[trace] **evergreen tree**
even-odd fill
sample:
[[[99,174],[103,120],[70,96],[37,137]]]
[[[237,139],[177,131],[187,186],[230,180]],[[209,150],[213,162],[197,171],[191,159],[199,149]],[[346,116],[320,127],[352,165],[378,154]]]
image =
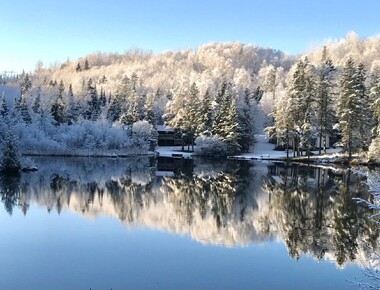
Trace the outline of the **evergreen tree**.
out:
[[[305,141],[304,131],[302,129],[306,116],[306,112],[311,112],[311,106],[313,105],[315,89],[315,84],[312,70],[306,57],[304,60],[299,60],[294,71],[288,91],[288,95],[289,95],[287,107],[288,111],[288,118],[290,119],[290,123],[287,129],[291,131],[287,135],[292,137],[293,149],[294,154],[300,155],[300,147],[299,145],[301,138]],[[308,116],[310,122],[312,121],[312,117]],[[307,137],[310,137],[309,133]]]
[[[17,109],[18,107],[19,112],[21,115],[23,121],[27,124],[31,124],[32,120],[29,112],[29,108],[27,104],[26,99],[25,97],[21,97],[18,104]]]
[[[128,100],[132,93],[132,87],[131,82],[128,76],[125,76],[122,81],[117,90],[112,99],[111,97],[109,108],[107,114],[107,118],[112,122],[114,122],[119,119],[121,115],[126,113],[128,108],[127,106]]]
[[[153,125],[156,125],[156,120],[154,108],[154,96],[155,95],[151,94],[147,96],[144,108],[145,108],[145,114],[144,119]]]
[[[68,123],[68,124],[72,124],[76,122],[78,119],[79,118],[81,109],[79,104],[78,103],[75,99],[72,87],[72,84],[70,84],[67,92],[66,99],[67,100],[66,103],[67,103],[65,111],[66,119]]]
[[[380,67],[378,67],[374,69],[375,70],[371,73],[370,84],[370,103],[372,104],[371,108],[376,122],[375,125],[376,130],[375,134],[373,133],[371,134],[378,136],[380,135],[380,125],[379,127],[380,121]]]
[[[7,174],[19,174],[21,167],[21,155],[17,138],[16,137],[12,130],[8,130],[2,148],[0,162],[0,172]]]
[[[239,128],[238,117],[235,99],[234,101],[231,96],[230,88],[222,84],[221,92],[223,91],[224,95],[222,96],[222,100],[221,107],[219,111],[216,115],[212,127],[212,134],[217,136],[227,143],[229,152],[232,153],[236,153],[240,151],[241,147],[239,143],[240,135],[239,131],[241,130],[240,126]]]
[[[254,109],[251,102],[252,94],[249,89],[245,89],[244,95],[243,102],[239,110],[238,117],[238,121],[240,130],[239,132],[240,134],[239,143],[243,151],[248,152],[251,144],[252,146],[254,139],[253,113]]]
[[[86,57],[84,65],[84,70],[89,70],[90,69],[88,60]]]
[[[219,100],[220,106],[219,104],[220,109],[217,111],[213,122],[212,129],[212,133],[213,135],[217,135],[223,139],[224,139],[227,134],[226,130],[225,125],[227,121],[229,110],[231,103],[230,91],[225,82],[224,81],[217,95],[216,99]],[[223,93],[223,95],[220,94]]]
[[[340,95],[338,111],[339,120],[339,124],[342,131],[342,140],[348,151],[350,159],[353,153],[357,150],[360,144],[360,131],[361,103],[358,87],[358,82],[357,84],[358,77],[355,77],[357,73],[356,65],[353,59],[350,57],[345,64],[340,81]]]
[[[34,101],[34,103],[32,107],[33,112],[36,114],[40,114],[41,110],[41,87],[39,87],[38,90],[37,95]]]
[[[212,125],[213,119],[213,114],[211,104],[211,97],[209,91],[210,90],[206,90],[205,95],[204,95],[202,100],[201,100],[199,116],[199,123],[196,131],[199,133],[211,132]]]
[[[239,131],[241,131],[241,129],[238,122],[238,117],[236,104],[235,100],[232,100],[228,111],[228,117],[225,121],[225,130],[226,136],[225,134],[224,138],[228,145],[229,152],[236,154],[237,153],[241,150],[241,146],[238,141],[242,139],[241,138]]]
[[[316,113],[318,120],[319,154],[321,154],[322,146],[325,153],[327,148],[326,143],[327,137],[328,139],[328,134],[332,132],[332,128],[334,123],[334,115],[333,98],[334,78],[335,68],[331,60],[327,55],[327,50],[324,46],[321,63],[318,69],[317,91],[316,96]]]
[[[96,85],[94,85],[92,79],[90,78],[87,84],[87,90],[89,98],[87,111],[86,112],[86,118],[90,120],[95,121],[97,120],[100,114],[101,110],[101,105],[97,92]]]
[[[369,144],[370,144],[372,135],[371,132],[373,125],[372,120],[373,120],[372,116],[372,112],[370,106],[370,102],[369,95],[367,89],[365,85],[366,77],[366,71],[362,62],[357,67],[355,78],[355,84],[356,82],[355,89],[360,101],[360,116],[359,129],[360,147],[363,149],[368,150]]]
[[[107,102],[107,100],[105,92],[103,88],[101,88],[99,100],[100,104],[102,107],[106,106]]]
[[[76,72],[81,72],[82,71],[80,63],[78,61],[76,68]]]
[[[5,97],[2,97],[1,105],[0,110],[0,115],[4,120],[8,115],[9,110],[7,105],[6,102]]]
[[[64,102],[63,96],[65,89],[64,85],[62,80],[61,80],[56,93],[56,97],[55,101],[52,105],[50,111],[53,118],[58,125],[66,122],[66,114],[65,116],[66,107],[65,100]]]
[[[32,87],[32,83],[30,79],[29,74],[25,74],[25,75],[20,84],[20,90],[21,96],[24,96],[29,92]]]

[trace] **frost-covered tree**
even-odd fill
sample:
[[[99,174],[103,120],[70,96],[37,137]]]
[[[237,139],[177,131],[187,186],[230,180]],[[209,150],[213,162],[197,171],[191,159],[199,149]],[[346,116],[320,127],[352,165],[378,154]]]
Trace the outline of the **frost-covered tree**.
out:
[[[292,76],[288,90],[288,102],[287,106],[290,122],[288,129],[292,131],[291,132],[294,154],[300,155],[299,147],[301,140],[305,144],[310,142],[310,140],[305,141],[306,135],[308,139],[312,136],[309,132],[305,135],[302,128],[306,121],[309,125],[306,127],[312,130],[312,126],[313,118],[311,114],[314,99],[315,89],[315,83],[312,70],[307,58],[298,61],[294,72]]]
[[[371,74],[370,81],[370,90],[369,97],[370,95],[371,108],[373,112],[374,117],[376,121],[376,131],[374,135],[379,136],[380,134],[380,126],[379,128],[380,120],[380,67],[375,67],[375,68]]]
[[[350,158],[352,157],[352,153],[356,151],[360,145],[360,133],[361,103],[360,94],[358,89],[361,84],[358,84],[357,69],[355,61],[350,57],[347,61],[343,69],[340,81],[340,96],[338,109],[339,125],[342,131],[342,140],[346,147]]]
[[[115,93],[112,97],[110,101],[110,103],[107,114],[107,118],[112,122],[114,122],[120,118],[122,114],[125,114],[127,110],[127,104],[130,97],[132,93],[132,87],[130,79],[128,76],[124,76]]]
[[[15,134],[12,130],[13,129],[9,129],[5,136],[4,142],[2,145],[0,157],[0,172],[7,174],[18,174],[21,169],[21,155],[19,146],[17,138]]]
[[[239,133],[240,133],[239,142],[242,148],[242,150],[248,152],[251,144],[252,146],[254,139],[254,116],[255,104],[252,103],[252,99],[256,101],[256,98],[259,98],[260,90],[256,90],[254,95],[250,90],[246,89],[244,95],[242,102],[239,107],[238,113]]]
[[[198,127],[196,131],[199,133],[211,132],[213,117],[212,105],[211,100],[211,96],[208,89],[206,91],[203,97],[200,101],[199,116],[199,122]]]
[[[317,77],[316,105],[316,114],[318,121],[317,127],[318,125],[319,151],[320,155],[323,147],[325,154],[327,149],[326,142],[329,133],[331,133],[336,118],[334,118],[334,89],[335,85],[334,76],[336,70],[331,60],[327,54],[327,50],[326,45],[323,50],[321,62],[317,69],[318,74]]]
[[[67,120],[65,112],[66,110],[66,105],[63,97],[65,89],[63,82],[64,81],[61,81],[58,88],[58,91],[55,102],[52,105],[50,111],[53,118],[58,125],[61,124],[65,123]]]
[[[87,109],[85,112],[85,118],[88,119],[95,121],[97,120],[100,114],[101,110],[101,105],[100,100],[99,100],[97,91],[96,86],[93,82],[91,78],[90,78],[87,84],[87,92],[89,99],[87,103]]]
[[[370,101],[368,91],[365,84],[366,80],[366,71],[362,62],[357,67],[355,77],[356,88],[356,92],[359,98],[360,104],[359,103],[360,109],[360,113],[359,120],[360,118],[359,127],[360,148],[367,150],[371,141],[372,134],[371,133],[373,125],[372,122],[373,118],[372,117],[372,112],[370,106]]]
[[[146,99],[144,107],[145,113],[144,120],[148,121],[151,124],[155,126],[156,124],[156,117],[154,107],[154,96],[153,94],[149,94]]]

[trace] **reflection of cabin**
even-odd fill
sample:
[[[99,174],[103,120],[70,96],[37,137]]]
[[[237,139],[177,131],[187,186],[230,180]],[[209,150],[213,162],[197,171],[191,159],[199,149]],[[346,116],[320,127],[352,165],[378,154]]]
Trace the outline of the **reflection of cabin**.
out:
[[[193,160],[191,159],[178,158],[164,157],[158,157],[156,158],[157,162],[157,166],[156,164],[157,171],[156,175],[161,176],[167,176],[179,174],[184,174],[190,176],[192,175],[193,167]]]
[[[178,146],[182,145],[182,143],[181,134],[179,133],[173,128],[168,127],[164,125],[157,125],[158,141],[158,146]]]

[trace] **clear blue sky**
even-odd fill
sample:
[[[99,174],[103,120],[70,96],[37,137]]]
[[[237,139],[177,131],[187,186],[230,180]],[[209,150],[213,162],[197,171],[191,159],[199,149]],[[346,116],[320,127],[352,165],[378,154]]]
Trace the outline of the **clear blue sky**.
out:
[[[63,62],[68,58],[74,59],[95,51],[123,53],[127,48],[136,47],[152,50],[155,52],[191,48],[210,42],[236,41],[280,49],[292,54],[304,51],[313,45],[330,38],[343,38],[349,31],[354,31],[361,37],[373,36],[380,33],[380,0],[374,0],[251,0],[141,0],[133,1],[111,0],[104,1],[91,0],[62,0],[58,1],[46,0],[0,0],[0,71],[13,69],[18,71],[25,70],[33,70],[37,61],[41,59],[46,66],[56,61]]]

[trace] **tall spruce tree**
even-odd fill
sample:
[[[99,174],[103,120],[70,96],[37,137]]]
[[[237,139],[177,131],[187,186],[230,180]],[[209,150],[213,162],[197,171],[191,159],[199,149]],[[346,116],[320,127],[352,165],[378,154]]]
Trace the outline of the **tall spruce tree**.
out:
[[[55,102],[52,104],[51,109],[51,114],[58,125],[62,124],[66,122],[66,113],[65,115],[66,105],[63,96],[65,89],[63,81],[61,80],[59,85],[58,87],[58,91]]]
[[[96,121],[98,118],[100,114],[101,110],[101,105],[100,100],[99,100],[97,91],[96,86],[93,82],[91,78],[90,78],[87,84],[87,93],[89,97],[89,101],[87,103],[88,105],[86,113],[86,119],[93,120],[91,121]]]
[[[6,132],[5,139],[0,152],[0,172],[7,174],[19,174],[21,169],[21,155],[19,146],[17,138],[11,128]]]
[[[374,126],[376,131],[371,133],[373,134],[371,135],[380,136],[380,125],[379,127],[380,121],[380,67],[376,67],[371,74],[370,81],[370,92],[369,96],[370,96],[371,107],[375,121]]]
[[[342,140],[348,152],[350,160],[353,154],[360,146],[360,129],[361,105],[360,95],[358,89],[357,67],[354,60],[350,57],[344,65],[340,81],[340,96],[338,110],[339,124],[342,131]]]
[[[132,87],[130,79],[127,75],[122,80],[116,91],[116,93],[110,98],[110,102],[107,114],[107,118],[112,122],[114,122],[119,119],[121,115],[126,113],[128,108],[127,106],[128,100],[132,93]]]
[[[212,118],[213,116],[211,104],[211,96],[209,92],[209,90],[206,90],[202,100],[200,102],[199,122],[197,130],[197,133],[200,133],[211,132],[212,124],[213,119]]]
[[[356,70],[355,78],[356,88],[356,92],[359,98],[360,102],[360,117],[359,128],[360,148],[368,151],[369,143],[370,145],[372,135],[371,132],[373,124],[372,121],[373,120],[372,113],[370,106],[370,100],[369,96],[368,91],[365,84],[366,80],[366,71],[363,63],[359,63]]]
[[[146,98],[145,105],[144,104],[145,113],[144,120],[148,121],[151,124],[155,126],[157,124],[156,120],[156,116],[154,108],[154,96],[153,94],[149,94]]]
[[[245,89],[243,101],[239,109],[238,117],[238,121],[240,130],[239,132],[240,134],[239,143],[243,151],[248,152],[250,147],[253,143],[254,139],[254,125],[253,127],[254,108],[252,102],[253,97],[251,90]]]
[[[318,129],[319,147],[319,153],[320,155],[323,147],[325,154],[327,149],[327,144],[326,144],[328,136],[332,131],[333,125],[335,121],[334,114],[334,108],[333,104],[334,100],[334,88],[335,84],[334,79],[335,68],[333,64],[331,59],[327,56],[327,48],[324,46],[322,56],[321,63],[318,68],[317,84],[316,101],[316,113],[318,121]]]

